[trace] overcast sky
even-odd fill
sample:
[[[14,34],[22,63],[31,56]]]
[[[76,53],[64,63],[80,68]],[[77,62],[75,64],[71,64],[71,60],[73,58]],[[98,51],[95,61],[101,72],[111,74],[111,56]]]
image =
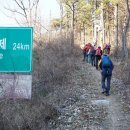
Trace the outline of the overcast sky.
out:
[[[59,12],[60,8],[59,10],[59,6],[56,0],[40,0],[39,7],[40,7],[40,11],[38,11],[42,14],[40,14],[42,19],[43,24],[46,24],[43,26],[47,26],[46,25],[50,19],[50,17],[51,15],[51,18],[58,17],[59,17],[60,13]],[[7,17],[12,15],[13,14],[9,14],[11,13],[3,8],[6,6],[7,7],[14,7],[13,1],[12,3],[11,1],[13,0],[0,0],[0,26],[18,26],[14,19],[10,17]]]

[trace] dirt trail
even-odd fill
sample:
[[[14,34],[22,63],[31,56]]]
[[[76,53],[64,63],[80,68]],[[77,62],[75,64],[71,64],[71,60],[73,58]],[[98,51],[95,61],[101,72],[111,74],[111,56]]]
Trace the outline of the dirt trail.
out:
[[[109,109],[108,108],[109,112],[109,115],[108,115],[111,120],[111,124],[110,129],[113,130],[119,130],[117,129],[123,130],[126,126],[127,128],[126,124],[127,124],[125,116],[122,112],[121,114],[122,109],[118,100],[116,100],[116,97],[112,96],[108,99],[110,102],[110,106],[108,107]]]
[[[102,129],[105,130],[130,130],[130,126],[127,124],[127,120],[126,115],[124,112],[119,100],[115,98],[118,98],[115,96],[110,95],[112,96],[106,98],[107,101],[109,101],[108,109],[107,113],[108,111],[107,117],[102,123]]]
[[[125,113],[125,111],[123,109],[123,104],[121,104],[121,100],[119,96],[114,93],[114,82],[118,80],[119,79],[116,79],[113,75],[111,83],[111,95],[109,97],[105,97],[105,100],[109,101],[109,105],[107,106],[108,108],[108,112],[107,119],[102,123],[104,123],[104,127],[106,127],[105,130],[130,130],[130,125],[128,125],[127,113]],[[97,73],[94,69],[93,74],[94,72],[97,77],[98,77],[97,80],[100,81],[100,73],[98,70]],[[118,84],[120,85],[119,82]]]
[[[57,106],[61,114],[55,124],[55,129],[52,130],[130,130],[130,124],[128,124],[130,115],[124,111],[123,106],[118,95],[116,95],[114,91],[114,87],[116,87],[116,85],[120,85],[120,83],[114,76],[112,79],[111,89],[112,88],[110,93],[111,95],[106,97],[105,95],[101,94],[101,88],[100,71],[98,71],[93,67],[85,62],[81,62],[78,69],[77,70],[74,74],[72,80],[66,90],[63,91],[62,94],[66,92],[67,93],[71,93],[61,105]]]

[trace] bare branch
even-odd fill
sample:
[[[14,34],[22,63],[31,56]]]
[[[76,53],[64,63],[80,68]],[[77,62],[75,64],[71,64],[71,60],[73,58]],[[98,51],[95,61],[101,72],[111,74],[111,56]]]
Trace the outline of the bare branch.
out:
[[[72,9],[71,4],[70,6],[68,2],[64,3],[72,10],[70,11],[73,11],[73,7]]]
[[[36,4],[35,2],[37,1],[34,0],[31,8],[32,10],[33,8]]]
[[[126,0],[126,5],[128,13],[130,10],[129,6],[129,2],[130,1]]]
[[[32,4],[32,5],[31,7],[31,2],[32,1],[28,0],[29,4],[29,8],[32,10],[35,5],[37,5],[38,2],[39,4],[39,0],[34,0]]]
[[[20,0],[11,0],[14,2],[15,6],[16,7],[12,8],[9,6],[4,8],[7,10],[13,13],[21,15],[24,19],[25,20],[27,21],[25,21],[28,25],[29,26],[33,26],[31,25],[35,26],[36,24],[38,14],[37,16],[37,14],[38,4],[40,0],[27,0],[27,3],[24,2],[26,1]],[[17,23],[18,23],[18,19],[16,19],[14,18]],[[34,13],[33,15],[31,14]],[[34,14],[34,18],[33,16]]]
[[[20,1],[22,5],[25,16],[26,19],[29,24],[28,19],[25,6],[22,0],[20,0]]]
[[[40,24],[42,28],[43,28],[47,31],[49,32],[49,30],[45,28],[42,24]]]
[[[15,18],[14,17],[7,15],[1,8],[0,11],[1,12],[6,16],[11,18]]]
[[[37,11],[39,0],[37,0],[36,3],[35,16],[35,21],[34,26],[35,26],[37,19]]]
[[[16,10],[10,9],[6,7],[4,7],[5,9],[14,13],[17,13],[23,16],[26,16],[24,14]]]
[[[16,20],[17,24],[21,26],[21,25],[17,19],[15,17],[15,22]]]
[[[23,10],[23,8],[19,3],[17,0],[14,0],[17,5]]]

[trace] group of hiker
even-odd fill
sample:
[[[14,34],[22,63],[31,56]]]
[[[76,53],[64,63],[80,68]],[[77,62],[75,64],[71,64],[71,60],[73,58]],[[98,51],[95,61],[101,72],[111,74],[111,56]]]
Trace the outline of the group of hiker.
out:
[[[112,71],[114,67],[114,66],[109,56],[110,52],[111,45],[110,44],[106,44],[104,48],[103,47],[103,51],[102,48],[100,46],[96,47],[96,45],[92,45],[91,43],[88,43],[84,46],[83,51],[83,61],[87,62],[87,63],[91,64],[91,65],[96,67],[96,70],[99,70],[100,68],[101,72],[101,80],[102,90],[102,94],[106,94],[104,95],[108,96],[110,95],[109,91],[110,93],[110,84],[112,75]],[[104,82],[108,81],[107,82],[107,83]]]

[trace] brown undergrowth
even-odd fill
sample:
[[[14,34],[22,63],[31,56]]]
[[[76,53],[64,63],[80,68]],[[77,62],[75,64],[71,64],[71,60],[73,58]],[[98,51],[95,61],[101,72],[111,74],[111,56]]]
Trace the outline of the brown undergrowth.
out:
[[[113,76],[119,79],[120,82],[122,82],[121,84],[115,87],[116,92],[120,95],[122,102],[126,103],[124,105],[124,106],[126,109],[126,110],[130,111],[130,59],[125,60],[120,58],[120,60],[118,57],[118,61],[116,58],[114,62],[115,64],[114,70],[114,74]]]
[[[77,65],[78,59],[77,59],[81,54],[81,52],[77,46],[75,46],[72,48],[70,43],[70,39],[67,39],[64,37],[56,39],[48,43],[40,42],[35,43],[39,46],[35,46],[33,53],[33,70],[32,77],[33,75],[32,92],[32,99],[30,100],[19,99],[19,100],[4,99],[0,101],[0,130],[36,130],[44,128],[47,129],[48,127],[48,122],[50,122],[50,120],[55,120],[55,117],[57,117],[59,113],[56,108],[52,105],[44,101],[44,98],[51,92],[55,91],[55,89],[59,89],[62,85],[67,83],[71,78],[71,75],[76,68],[77,70]]]

